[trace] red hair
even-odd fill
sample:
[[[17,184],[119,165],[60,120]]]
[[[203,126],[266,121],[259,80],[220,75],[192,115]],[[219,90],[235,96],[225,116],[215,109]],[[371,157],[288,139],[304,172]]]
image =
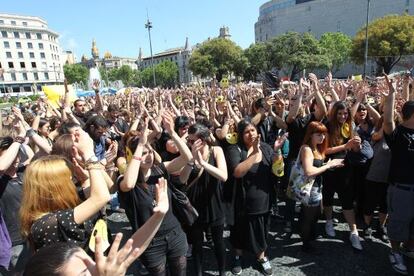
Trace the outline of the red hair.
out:
[[[312,123],[311,121],[307,127],[306,132],[303,143],[305,145],[307,145],[312,148],[312,135],[316,133],[318,133],[325,134],[325,138],[323,142],[322,143],[317,145],[317,148],[320,154],[324,157],[325,157],[325,153],[328,147],[328,130],[325,125],[320,122],[314,121]]]

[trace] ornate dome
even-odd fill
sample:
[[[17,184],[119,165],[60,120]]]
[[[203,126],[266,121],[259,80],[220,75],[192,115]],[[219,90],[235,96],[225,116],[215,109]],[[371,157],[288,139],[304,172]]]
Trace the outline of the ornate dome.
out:
[[[112,58],[112,54],[108,51],[106,51],[104,55],[105,60],[106,59],[108,59]]]

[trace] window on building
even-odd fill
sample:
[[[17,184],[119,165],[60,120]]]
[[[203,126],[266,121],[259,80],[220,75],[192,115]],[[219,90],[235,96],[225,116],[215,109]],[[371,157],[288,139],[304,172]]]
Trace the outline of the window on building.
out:
[[[25,35],[27,39],[31,39],[31,35],[30,32],[26,32]]]
[[[38,74],[39,73],[35,72],[32,74],[34,75],[34,79],[37,80],[39,79]]]
[[[26,62],[20,62],[20,66],[23,70],[24,69],[26,68],[25,63]]]
[[[21,49],[21,42],[16,42],[16,47],[17,49]]]
[[[20,38],[20,36],[19,32],[13,32],[15,38]]]
[[[2,65],[0,61],[0,70],[2,67]]]
[[[28,42],[27,45],[29,49],[32,49],[33,48],[33,44],[30,42]]]
[[[24,80],[28,80],[27,73],[22,73],[23,79]]]
[[[46,62],[42,62],[42,67],[40,67],[44,70],[47,70],[47,63]]]
[[[312,28],[311,30],[311,26],[308,26],[308,28],[307,32],[311,32]]]
[[[4,24],[4,20],[0,20],[0,24]]]
[[[7,38],[8,36],[7,31],[1,31],[2,36],[3,38]]]
[[[11,25],[16,25],[16,21],[11,21]]]
[[[341,32],[341,21],[338,21],[337,24],[337,32]]]
[[[44,59],[45,59],[45,53],[41,52],[40,55],[41,58]]]
[[[37,40],[38,39],[42,39],[42,37],[41,33],[36,33]]]
[[[13,81],[16,81],[16,74],[15,73],[11,73],[11,77]]]
[[[23,26],[27,26],[29,24],[26,22],[22,22]]]
[[[18,52],[18,58],[25,58],[23,56],[23,52]]]
[[[8,41],[4,41],[3,44],[4,42],[4,48],[10,48],[10,45]]]
[[[8,62],[8,66],[10,69],[14,69],[14,63],[12,62]]]
[[[49,75],[46,71],[44,74],[46,80],[49,80]]]
[[[30,58],[35,58],[34,52],[30,52],[29,55]]]
[[[12,56],[11,52],[6,52],[6,57],[8,58],[12,58]]]
[[[50,50],[52,50],[52,45],[50,43]]]
[[[44,49],[44,47],[43,43],[38,43],[39,49]]]
[[[31,62],[31,67],[33,68],[37,68],[36,63],[37,62]]]

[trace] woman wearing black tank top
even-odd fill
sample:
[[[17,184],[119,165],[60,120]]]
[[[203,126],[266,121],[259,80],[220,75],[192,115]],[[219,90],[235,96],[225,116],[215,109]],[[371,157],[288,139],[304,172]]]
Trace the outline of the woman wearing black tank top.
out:
[[[189,162],[180,175],[180,181],[187,184],[187,194],[193,206],[197,209],[199,216],[197,220],[189,229],[189,234],[193,247],[193,254],[196,272],[196,275],[202,276],[202,253],[203,231],[210,227],[214,244],[215,253],[218,265],[219,275],[225,275],[225,246],[223,237],[224,223],[224,211],[222,195],[222,184],[226,181],[228,176],[226,163],[223,151],[221,147],[213,146],[210,139],[210,132],[208,128],[201,124],[191,125],[188,131],[188,144],[192,149],[193,160]]]
[[[174,120],[171,112],[165,112],[163,119],[164,126],[172,138],[179,149],[181,155],[173,160],[166,162],[162,162],[158,166],[154,164],[154,155],[152,147],[147,143],[148,129],[148,120],[146,120],[145,125],[140,138],[136,137],[131,137],[127,142],[127,147],[134,153],[129,163],[124,176],[119,182],[120,198],[125,207],[126,214],[134,231],[142,225],[151,217],[155,203],[155,185],[160,177],[168,178],[169,173],[178,171],[186,165],[192,158],[191,152],[174,130]],[[169,208],[157,233],[151,243],[141,257],[141,260],[149,271],[151,275],[167,275],[166,263],[168,262],[169,275],[177,275],[182,276],[186,275],[186,259],[185,254],[187,250],[187,241],[179,222],[173,213],[171,208]],[[169,200],[171,201],[171,190],[168,191]]]

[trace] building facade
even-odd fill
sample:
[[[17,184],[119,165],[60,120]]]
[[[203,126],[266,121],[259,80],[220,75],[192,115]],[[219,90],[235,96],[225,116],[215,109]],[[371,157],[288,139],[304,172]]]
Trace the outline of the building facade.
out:
[[[191,58],[192,49],[189,44],[187,37],[186,39],[185,46],[171,49],[153,55],[153,60],[154,66],[165,61],[169,61],[173,62],[178,66],[179,72],[179,77],[178,81],[183,84],[188,84],[194,82],[195,80],[192,73],[188,67],[190,56]],[[138,66],[142,70],[146,68],[151,67],[151,56],[144,57],[140,48],[139,56],[136,62]]]
[[[62,83],[64,79],[62,56],[57,33],[49,29],[46,21],[38,17],[13,15],[9,14],[0,14],[0,89],[1,93],[10,92],[30,92],[35,85],[39,91],[43,85]]]
[[[276,36],[292,31],[301,33],[306,32],[310,32],[318,38],[325,32],[341,32],[352,37],[366,24],[367,0],[272,0],[264,4],[260,7],[258,20],[255,24],[255,42],[265,42]],[[414,4],[412,0],[370,0],[370,13],[369,18],[370,22],[375,19],[390,14],[414,13]],[[342,77],[355,72],[361,72],[361,67],[353,65],[346,65],[342,71]],[[375,66],[371,62],[369,71],[372,71]]]
[[[91,58],[86,57],[84,54],[81,59],[81,63],[85,65],[86,67],[90,68],[95,66],[99,68],[102,67],[108,70],[117,69],[125,65],[129,66],[132,69],[138,69],[135,58],[130,58],[113,56],[110,52],[106,51],[101,59],[98,48],[95,40],[93,40],[91,50]]]
[[[255,38],[256,42],[261,42],[269,40],[273,37],[284,33],[288,31],[302,32],[310,32],[319,38],[324,32],[341,32],[353,37],[359,29],[365,25],[366,20],[367,0],[273,0],[261,5],[258,20],[255,24]],[[402,14],[408,11],[409,14],[413,14],[414,8],[414,3],[410,5],[410,0],[370,0],[370,21],[389,14]]]

